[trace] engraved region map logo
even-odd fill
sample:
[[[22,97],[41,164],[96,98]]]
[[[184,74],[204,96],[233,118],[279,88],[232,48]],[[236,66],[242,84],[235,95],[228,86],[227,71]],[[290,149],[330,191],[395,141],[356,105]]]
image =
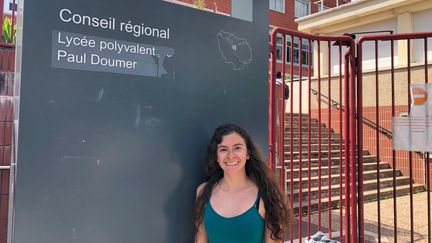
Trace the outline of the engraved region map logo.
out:
[[[218,47],[223,58],[226,64],[230,64],[234,70],[238,71],[246,68],[252,61],[252,50],[249,44],[246,39],[238,37],[234,34],[221,30],[217,35]]]

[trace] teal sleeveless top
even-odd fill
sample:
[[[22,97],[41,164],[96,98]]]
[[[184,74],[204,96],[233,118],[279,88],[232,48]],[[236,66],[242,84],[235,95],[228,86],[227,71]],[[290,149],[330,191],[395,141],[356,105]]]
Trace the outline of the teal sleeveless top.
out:
[[[204,224],[208,237],[209,243],[263,243],[265,222],[258,211],[259,207],[260,196],[258,192],[257,199],[252,207],[245,212],[237,216],[227,218],[220,215],[213,209],[209,201],[206,205],[204,211]]]

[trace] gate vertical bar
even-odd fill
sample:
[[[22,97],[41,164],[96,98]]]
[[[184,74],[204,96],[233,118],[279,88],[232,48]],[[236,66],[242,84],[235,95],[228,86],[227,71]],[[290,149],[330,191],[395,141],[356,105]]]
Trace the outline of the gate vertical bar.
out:
[[[379,167],[380,159],[380,153],[379,120],[379,82],[378,73],[379,69],[378,64],[378,60],[379,56],[378,51],[378,42],[379,41],[375,40],[375,77],[376,89],[375,93],[376,105],[375,109],[376,117],[376,139],[377,169],[377,177],[376,181],[377,191],[377,213],[378,223],[377,227],[378,235],[378,243],[381,243],[381,211],[380,200],[381,202],[380,195],[380,165]]]
[[[362,56],[363,52],[362,44],[363,40],[361,38],[357,45],[357,57],[356,61],[357,65],[357,123],[357,136],[358,162],[358,215],[359,243],[364,243],[364,206],[363,183],[363,158],[362,154],[363,148],[363,100],[362,63]]]
[[[301,243],[302,235],[302,203],[302,151],[302,98],[302,52],[301,54],[302,46],[302,39],[300,36],[299,41],[299,73],[299,105],[299,152],[300,150],[299,157],[299,195],[298,199],[299,207],[299,229],[298,227],[299,236],[298,238]]]
[[[392,150],[393,176],[393,208],[394,220],[393,224],[394,230],[394,241],[397,242],[397,202],[396,195],[397,197],[396,184],[396,152],[393,148]],[[391,84],[392,88],[391,92],[392,106],[392,117],[395,117],[395,91],[394,84],[395,86],[394,71],[394,40],[391,40]]]
[[[275,158],[276,154],[275,141],[276,141],[275,137],[275,133],[274,129],[276,126],[275,102],[276,102],[275,96],[276,90],[275,84],[276,80],[275,74],[276,68],[276,29],[272,31],[271,38],[270,48],[271,60],[270,71],[269,100],[269,161],[270,169],[275,173]]]
[[[302,147],[302,142],[300,139],[299,146],[300,155],[299,160],[299,196],[298,200],[299,206],[299,229],[298,227],[299,233],[299,241],[301,241],[302,237],[302,218],[303,210],[302,199],[303,201],[302,194],[303,196],[302,189],[302,183],[303,185],[302,176],[302,152],[303,154]],[[302,137],[302,105],[302,74],[303,76],[302,69],[302,55],[301,51],[300,51],[299,58],[299,101],[300,99],[299,106],[299,110],[300,124],[299,122],[300,137]],[[299,50],[301,50],[302,50],[303,39],[300,36],[299,43]]]
[[[426,166],[426,177],[427,197],[427,206],[428,216],[427,214],[428,220],[428,230],[427,228],[428,236],[428,243],[431,243],[431,223],[432,225],[431,218],[431,200],[430,195],[432,191],[430,187],[430,154],[428,151],[426,154],[426,162],[425,160]],[[428,83],[428,47],[427,38],[424,38],[424,51],[425,57],[424,55],[425,65],[425,83]]]
[[[321,171],[321,165],[322,167],[321,160],[321,126],[320,124],[322,123],[321,118],[321,67],[320,69],[321,63],[320,56],[321,50],[320,41],[318,41],[318,94],[318,145],[318,231],[322,230],[321,229]]]
[[[340,105],[339,114],[339,147],[339,194],[340,194],[339,198],[340,202],[339,211],[340,214],[339,219],[339,223],[340,241],[343,242],[343,209],[342,205],[343,201],[343,186],[342,188],[343,182],[342,174],[343,169],[342,164],[342,156],[343,152],[342,151],[343,141],[342,136],[343,132],[342,125],[342,114],[343,110],[342,101],[342,47],[340,41],[339,43],[339,101]]]
[[[16,0],[13,0],[12,13],[12,17],[11,32],[11,38],[13,41],[15,33],[14,33],[13,29],[14,31],[15,19],[15,14],[16,8],[15,10]]]
[[[293,160],[293,128],[293,97],[291,97],[290,102],[290,155],[290,174],[291,172],[290,181],[290,202],[291,208],[293,208],[294,202],[294,189],[293,170],[294,161]],[[290,88],[291,92],[293,91],[294,87],[293,85],[294,81],[294,77],[293,73],[294,69],[293,54],[293,46],[294,40],[293,35],[290,35],[290,43],[291,47],[290,56]],[[293,235],[294,233],[293,226],[291,226],[290,232],[290,237],[291,243],[293,240]]]
[[[282,97],[280,100],[280,114],[279,118],[280,118],[279,122],[280,126],[279,135],[279,142],[278,140],[279,147],[278,151],[280,166],[280,173],[279,177],[280,181],[280,185],[283,191],[285,192],[285,183],[286,185],[285,177],[286,173],[284,163],[285,165],[285,151],[284,147],[285,125],[285,99],[284,95],[285,91],[285,64],[286,52],[286,48],[284,48],[286,44],[286,35],[283,35],[282,64],[282,72],[281,82],[280,87],[281,85],[280,97]]]
[[[412,168],[413,162],[412,153],[410,150],[409,155],[409,163],[410,193],[410,224],[411,242],[414,242],[414,220],[413,199],[413,172]],[[410,106],[411,100],[411,94],[410,90],[411,80],[411,59],[410,54],[411,56],[411,49],[410,51],[411,45],[411,41],[409,38],[407,41],[407,65],[408,85],[408,108],[410,114],[411,110]]]
[[[430,174],[430,154],[431,153],[427,152],[426,159],[426,177],[427,183],[426,181],[427,189],[427,202],[428,220],[427,218],[428,224],[428,230],[427,228],[428,236],[428,243],[431,243],[431,223],[432,225],[431,218],[431,197],[430,195],[432,191],[430,185],[431,187],[430,182],[431,179]]]
[[[329,237],[332,238],[332,229],[331,214],[332,208],[331,203],[332,205],[331,196],[331,179],[332,181],[331,172],[331,164],[332,166],[331,159],[332,154],[331,151],[332,150],[331,143],[331,90],[331,43],[332,42],[328,41],[328,93],[328,221]]]
[[[349,118],[350,114],[349,103],[349,85],[347,85],[349,80],[349,53],[346,53],[344,58],[345,66],[344,64],[345,74],[345,86],[344,90],[345,98],[344,97],[345,103],[345,123],[344,136],[346,140],[345,143],[345,162],[344,160],[345,166],[345,197],[344,201],[345,207],[345,242],[351,242],[350,217],[351,219],[350,204],[350,162],[349,158],[350,142],[351,144],[349,133],[350,135],[350,129]]]
[[[281,128],[282,128],[280,140],[281,146],[281,152],[280,150],[281,156],[281,164],[282,178],[283,182],[282,189],[283,192],[286,192],[286,181],[285,160],[285,119],[286,115],[285,110],[286,109],[285,104],[285,98],[283,95],[282,105],[282,111]],[[286,48],[283,49],[282,71],[282,81],[283,93],[284,95],[285,90],[285,86],[286,66]],[[287,46],[286,45],[286,35],[283,35],[283,47]]]
[[[359,131],[356,131],[356,117],[357,113],[356,108],[356,102],[354,102],[356,98],[355,75],[356,71],[355,55],[354,50],[349,50],[350,56],[349,60],[350,66],[350,82],[349,93],[352,100],[350,103],[350,149],[351,177],[351,181],[350,185],[351,189],[351,196],[350,194],[351,202],[351,227],[352,243],[357,243],[358,240],[357,235],[357,187],[357,181],[356,159],[356,133]],[[362,152],[359,148],[358,152],[360,156],[358,157],[362,157]],[[358,167],[363,166],[359,164]]]
[[[309,42],[308,51],[308,220],[307,237],[308,241],[310,239],[311,231],[311,65],[312,57],[311,59],[312,47],[312,43],[310,39],[307,41]]]

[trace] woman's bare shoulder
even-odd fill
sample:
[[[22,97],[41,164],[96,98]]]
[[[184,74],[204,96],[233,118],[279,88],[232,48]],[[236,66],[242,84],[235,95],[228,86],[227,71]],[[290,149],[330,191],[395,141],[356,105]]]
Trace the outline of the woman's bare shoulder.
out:
[[[207,184],[207,182],[204,182],[202,183],[197,187],[196,192],[196,197],[198,197],[200,195],[204,188]]]

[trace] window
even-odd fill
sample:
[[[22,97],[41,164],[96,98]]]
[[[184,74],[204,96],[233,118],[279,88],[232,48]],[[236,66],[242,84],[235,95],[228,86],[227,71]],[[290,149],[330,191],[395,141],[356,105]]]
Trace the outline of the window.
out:
[[[301,55],[301,61],[302,65],[307,66],[308,64],[308,56],[309,50],[311,53],[311,60],[313,60],[313,47],[309,48],[309,41],[305,39],[302,40]],[[278,63],[281,63],[283,58],[283,35],[279,34],[278,34],[276,38],[276,59]],[[294,60],[294,64],[298,65],[300,61],[300,54],[299,45],[300,39],[295,37],[294,41],[293,46],[294,51],[292,55],[292,59]],[[290,36],[286,36],[286,48],[285,59],[287,64],[290,64],[291,60],[291,38]]]
[[[316,3],[318,8],[318,12],[321,12],[326,10],[330,8],[328,6],[327,8],[324,4],[324,0],[319,0],[321,1],[317,1],[313,2]]]
[[[309,42],[308,40],[302,40],[301,51],[300,53],[299,44],[300,40],[297,38],[294,39],[294,42],[292,46],[291,43],[291,38],[287,36],[287,41],[286,46],[287,50],[286,51],[286,63],[290,63],[291,61],[291,49],[293,46],[294,52],[293,50],[292,57],[295,65],[300,63],[300,54],[301,56],[301,64],[304,65],[308,65]],[[311,54],[313,52],[311,47]]]
[[[19,1],[17,0],[15,0],[15,4],[13,4],[13,0],[5,0],[7,1],[3,1],[3,5],[4,5],[3,7],[4,13],[8,14],[12,14],[13,9],[15,11],[15,15],[16,15],[17,7],[17,5]]]
[[[284,36],[278,35],[276,39],[276,59],[278,62],[282,62],[282,58],[283,52],[282,54],[283,46],[283,37]]]
[[[327,7],[322,4],[318,4],[318,12],[321,12],[326,10],[330,8],[328,7]]]
[[[285,12],[285,0],[269,0],[269,8],[272,10],[277,11],[283,13]]]
[[[306,16],[310,14],[310,2],[307,0],[295,0],[295,18],[298,18]]]

